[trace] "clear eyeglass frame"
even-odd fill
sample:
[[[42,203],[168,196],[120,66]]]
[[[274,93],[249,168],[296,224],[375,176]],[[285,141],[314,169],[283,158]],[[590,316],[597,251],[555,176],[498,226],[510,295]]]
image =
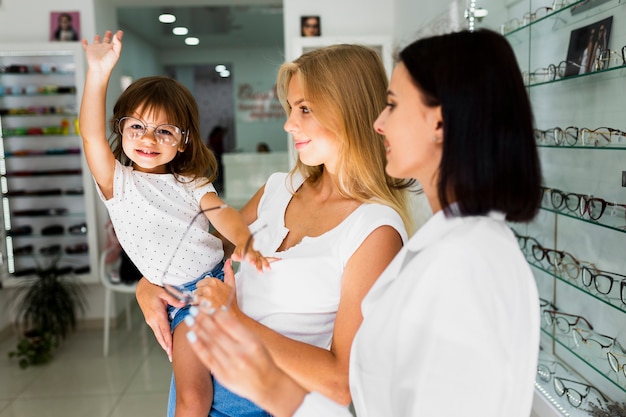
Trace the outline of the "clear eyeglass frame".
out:
[[[600,127],[595,129],[583,128],[580,129],[580,135],[582,146],[590,146],[603,147],[619,143],[623,143],[626,142],[626,133],[618,129],[607,127]]]
[[[568,126],[567,128],[563,129],[559,127],[550,128],[545,130],[538,129],[534,129],[534,136],[537,144],[540,145],[573,146],[577,144],[579,137],[579,128],[574,126]]]
[[[153,134],[155,139],[159,144],[172,147],[178,146],[181,142],[186,133],[178,127],[170,124],[162,124],[154,127],[150,126],[141,120],[134,117],[126,116],[117,120],[118,132],[124,137],[134,141],[139,140],[145,136],[149,127],[153,129]]]

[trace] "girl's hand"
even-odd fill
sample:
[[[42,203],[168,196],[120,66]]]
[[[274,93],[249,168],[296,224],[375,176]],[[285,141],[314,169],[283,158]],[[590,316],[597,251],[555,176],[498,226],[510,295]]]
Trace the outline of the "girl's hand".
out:
[[[224,269],[224,282],[220,281],[219,279],[208,277],[198,282],[195,293],[198,299],[198,304],[203,305],[210,305],[210,308],[217,309],[223,307],[229,308],[236,314],[240,313],[237,302],[235,281],[231,258],[225,262]]]
[[[262,272],[266,270],[270,269],[270,263],[278,259],[279,258],[268,258],[264,257],[261,253],[254,249],[250,247],[247,251],[240,246],[235,248],[231,257],[235,261],[244,261],[248,262],[256,268],[258,272]]]
[[[123,35],[123,31],[119,30],[113,35],[111,31],[106,31],[101,41],[100,35],[96,35],[92,44],[88,44],[87,40],[82,40],[82,45],[85,52],[89,69],[98,70],[104,73],[108,73],[112,71],[113,68],[119,59],[121,53],[122,45],[121,39]]]

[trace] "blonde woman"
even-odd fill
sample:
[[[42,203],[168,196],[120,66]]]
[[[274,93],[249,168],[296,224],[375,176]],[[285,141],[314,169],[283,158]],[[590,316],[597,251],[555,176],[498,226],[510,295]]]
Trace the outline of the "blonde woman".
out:
[[[411,227],[407,187],[411,182],[395,180],[385,174],[385,149],[382,138],[371,127],[386,102],[387,77],[381,60],[372,49],[353,45],[339,45],[312,51],[280,67],[277,85],[278,95],[288,115],[284,128],[290,133],[299,158],[291,173],[274,173],[240,212],[252,231],[261,230],[255,237],[255,248],[267,258],[280,258],[262,275],[243,264],[235,282],[200,281],[196,294],[216,308],[227,304],[232,286],[236,286],[236,299],[230,307],[241,323],[261,337],[281,368],[308,389],[324,393],[339,403],[348,404],[351,400],[348,385],[348,366],[351,343],[362,319],[360,303],[376,279],[401,248]],[[252,403],[232,393],[216,382],[211,416],[269,416]],[[173,302],[160,288],[141,282],[136,295],[149,323],[158,335],[163,322],[162,302]],[[161,341],[165,348],[170,341],[162,337]]]

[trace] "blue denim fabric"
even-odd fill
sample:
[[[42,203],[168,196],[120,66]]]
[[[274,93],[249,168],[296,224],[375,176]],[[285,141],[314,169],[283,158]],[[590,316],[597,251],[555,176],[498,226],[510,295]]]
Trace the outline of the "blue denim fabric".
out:
[[[168,317],[170,321],[170,329],[172,333],[179,323],[180,324],[189,313],[190,305],[178,308],[168,305],[167,308]],[[194,281],[187,283],[183,286],[186,290],[194,291],[198,282],[207,277],[213,277],[224,281],[224,263],[223,261],[218,264],[210,271],[206,272]]]
[[[218,381],[213,378],[214,392],[214,396],[212,408],[209,415],[211,417],[272,417],[271,415],[260,408],[250,401],[233,393],[221,385]],[[173,375],[172,374],[168,403],[168,408],[167,417],[174,417],[175,413],[176,399],[176,389]]]
[[[170,329],[172,333],[179,323],[180,324],[189,313],[190,304],[180,308],[176,308],[169,305],[167,307],[168,318],[170,319]],[[192,291],[196,289],[196,283],[207,277],[213,277],[223,281],[224,277],[224,273],[223,269],[224,265],[223,260],[210,271],[205,273],[196,280],[184,285],[184,288]],[[168,399],[167,414],[168,417],[174,417],[176,405],[176,392],[173,372],[172,374],[170,388],[170,394]]]

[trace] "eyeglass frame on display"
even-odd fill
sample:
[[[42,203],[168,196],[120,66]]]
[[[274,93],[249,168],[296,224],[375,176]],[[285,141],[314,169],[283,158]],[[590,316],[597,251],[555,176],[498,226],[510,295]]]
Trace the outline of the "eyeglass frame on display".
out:
[[[591,283],[594,282],[594,287],[598,293],[605,295],[610,294],[613,288],[613,284],[619,282],[620,284],[620,299],[626,306],[626,276],[616,273],[595,269],[596,275],[587,267],[583,266],[581,269],[581,282],[587,287],[591,287]],[[604,277],[608,280],[609,284],[608,290],[605,292],[598,287],[598,276]],[[591,278],[586,279],[585,272],[587,272]],[[612,276],[618,276],[623,278],[615,278]]]
[[[621,50],[621,55],[619,52],[609,49],[605,49],[600,51],[600,56],[594,60],[593,71],[600,71],[609,69],[615,67],[626,66],[626,46],[623,46]],[[618,58],[621,58],[621,64],[613,66],[611,64],[611,60],[613,59],[613,62],[619,62]],[[616,58],[610,58],[614,55],[617,56]],[[602,57],[606,54],[609,57]],[[602,64],[603,61],[607,64]]]
[[[553,377],[553,384],[555,391],[558,396],[562,396],[567,393],[568,401],[573,407],[579,408],[583,401],[590,393],[592,389],[596,391],[600,395],[602,399],[606,402],[608,401],[601,391],[591,385],[577,381],[565,378],[559,377],[555,375]],[[586,392],[584,395],[575,389],[566,387],[563,381],[574,383],[586,387]],[[580,396],[580,401],[577,403],[573,401],[577,400],[570,395],[570,391],[572,391]],[[561,386],[562,387],[557,386],[557,380]]]
[[[550,202],[555,210],[562,211],[563,203],[565,203],[565,208],[571,212],[577,214],[583,219],[586,213],[591,221],[599,221],[606,211],[606,207],[612,207],[611,216],[615,218],[615,211],[618,207],[625,210],[625,219],[626,217],[626,204],[616,203],[607,201],[599,197],[572,192],[565,192],[561,190],[552,188],[546,188],[550,193]],[[601,208],[599,214],[595,214],[591,207],[592,203],[599,203]],[[576,197],[577,204],[573,205],[567,203],[571,201],[571,197]],[[561,196],[561,202],[555,202],[554,196]]]
[[[568,313],[561,312],[554,310],[545,310],[541,313],[543,315],[547,325],[551,326],[554,324],[555,326],[561,333],[566,334],[570,333],[581,320],[585,323],[590,330],[594,329],[590,322],[582,316]],[[563,330],[557,323],[559,317],[553,317],[557,315],[571,317],[575,317],[576,321],[573,323],[571,323],[564,318],[563,319],[568,326],[567,331]],[[550,321],[547,320],[547,317],[550,317]]]
[[[555,371],[550,370],[548,366],[541,363],[538,363],[537,370],[537,374],[541,380],[548,383],[556,372],[556,368],[560,365],[565,371],[570,372],[570,371],[565,365],[558,361],[551,361],[539,359],[539,362],[548,362],[555,365]],[[547,370],[542,373],[543,369]],[[548,375],[545,378],[544,375]]]
[[[585,134],[592,134],[594,138],[593,146],[598,147],[603,147],[623,141],[621,138],[626,138],[626,132],[622,131],[623,130],[607,127],[599,127],[595,129],[585,128],[579,128],[579,134],[581,141],[582,146],[589,146],[589,141],[585,138]],[[601,142],[596,138],[599,136],[605,140]],[[617,140],[613,140],[613,136],[617,136]],[[607,139],[605,131],[609,134]],[[604,131],[597,132],[602,129],[604,129]]]
[[[553,144],[558,146],[562,146],[565,141],[568,146],[574,146],[578,141],[579,132],[579,128],[574,126],[568,126],[567,128],[563,129],[559,127],[556,127],[544,130],[539,129],[535,128],[534,131],[535,135],[535,139],[538,144],[542,144],[543,141],[548,141],[551,136]],[[575,132],[575,135],[570,134],[571,130]],[[571,138],[573,138],[573,143],[571,139]]]

